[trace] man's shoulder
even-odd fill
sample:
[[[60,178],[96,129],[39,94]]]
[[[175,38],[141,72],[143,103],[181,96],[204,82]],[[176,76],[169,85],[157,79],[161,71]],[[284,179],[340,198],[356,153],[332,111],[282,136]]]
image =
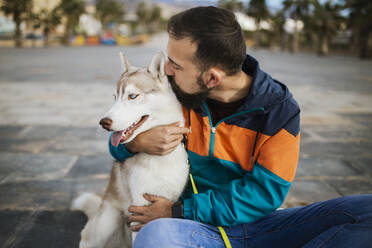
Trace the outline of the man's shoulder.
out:
[[[274,106],[268,111],[266,120],[265,131],[269,136],[272,136],[282,129],[286,129],[290,133],[296,137],[298,133],[300,128],[300,108],[296,100],[292,97],[291,97],[278,104]]]

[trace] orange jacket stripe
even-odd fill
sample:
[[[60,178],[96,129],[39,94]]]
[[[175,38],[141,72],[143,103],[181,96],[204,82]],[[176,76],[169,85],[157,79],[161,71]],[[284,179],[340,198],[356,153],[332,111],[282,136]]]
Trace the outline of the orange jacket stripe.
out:
[[[188,148],[189,150],[198,154],[202,156],[208,156],[209,152],[210,135],[209,121],[207,116],[203,117],[200,115],[191,110],[190,111],[190,115],[192,126],[192,135],[187,135],[188,139]],[[190,122],[189,118],[189,114],[188,110],[184,108],[183,110],[184,114],[186,127],[189,127]]]
[[[223,122],[219,126],[219,130],[220,131],[216,132],[215,139],[214,156],[221,159],[230,161],[239,164],[242,168],[246,170],[251,171],[252,167],[250,163],[252,151],[254,144],[255,137],[257,132],[249,129],[244,128],[234,125],[229,125]]]
[[[262,146],[259,151],[258,163],[275,174],[287,181],[292,182],[295,176],[299,156],[300,134],[299,132],[297,136],[294,136],[284,129],[281,129],[276,135],[267,140]],[[286,146],[286,149],[281,148]]]

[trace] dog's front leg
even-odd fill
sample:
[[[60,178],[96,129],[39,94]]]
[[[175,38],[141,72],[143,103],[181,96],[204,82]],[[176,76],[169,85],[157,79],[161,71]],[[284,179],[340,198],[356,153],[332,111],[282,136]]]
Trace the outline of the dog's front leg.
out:
[[[103,248],[118,228],[121,228],[123,220],[120,211],[114,207],[107,201],[104,200],[103,203],[95,216],[91,219],[89,219],[87,224],[81,234],[81,239],[79,247],[82,248]]]
[[[151,202],[150,202],[143,197],[143,194],[145,193],[135,194],[132,191],[132,196],[133,202],[132,204],[136,206],[147,206],[151,204]],[[134,243],[136,236],[137,236],[138,232],[132,232],[132,243]],[[131,222],[130,226],[134,226],[136,225],[143,224],[140,222]]]

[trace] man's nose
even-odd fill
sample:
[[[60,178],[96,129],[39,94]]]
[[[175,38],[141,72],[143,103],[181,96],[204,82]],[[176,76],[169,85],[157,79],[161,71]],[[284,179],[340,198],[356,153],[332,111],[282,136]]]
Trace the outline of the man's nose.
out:
[[[171,64],[169,60],[167,60],[164,66],[164,70],[166,75],[169,76],[174,76],[175,74],[174,75],[174,70],[172,68]]]
[[[102,127],[108,131],[111,131],[112,120],[110,118],[106,117],[104,118],[102,118],[99,123]]]

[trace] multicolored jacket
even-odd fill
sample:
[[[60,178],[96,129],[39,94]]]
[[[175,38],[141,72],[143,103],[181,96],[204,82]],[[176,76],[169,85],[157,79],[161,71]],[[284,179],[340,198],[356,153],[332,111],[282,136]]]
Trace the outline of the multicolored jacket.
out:
[[[247,56],[242,70],[253,78],[250,91],[245,101],[234,114],[223,119],[213,127],[208,107],[205,102],[200,108],[193,110],[184,109],[186,125],[191,125],[192,133],[188,135],[188,141],[187,150],[190,162],[192,175],[199,193],[194,195],[190,182],[181,198],[184,205],[184,217],[193,220],[218,226],[231,226],[255,221],[271,213],[281,206],[294,179],[299,156],[300,132],[300,108],[285,85],[273,79],[259,68],[258,62],[252,56]],[[122,161],[132,155],[126,150],[124,144],[114,148],[109,142],[109,148],[112,155],[115,159]]]

